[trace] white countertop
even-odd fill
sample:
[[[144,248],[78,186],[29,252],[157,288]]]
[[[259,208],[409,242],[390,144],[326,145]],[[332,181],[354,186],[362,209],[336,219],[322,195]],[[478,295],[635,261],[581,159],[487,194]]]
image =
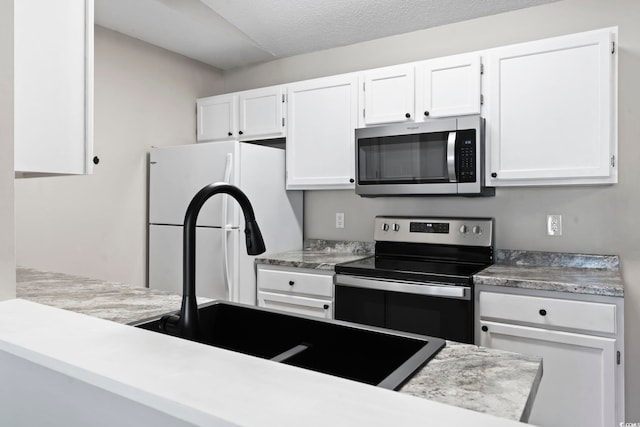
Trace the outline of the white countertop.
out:
[[[0,302],[0,351],[17,356],[128,399],[171,416],[197,425],[320,426],[364,425],[369,426],[407,426],[420,425],[439,426],[466,425],[499,427],[521,425],[516,422],[282,364],[139,329],[117,323],[17,299]]]

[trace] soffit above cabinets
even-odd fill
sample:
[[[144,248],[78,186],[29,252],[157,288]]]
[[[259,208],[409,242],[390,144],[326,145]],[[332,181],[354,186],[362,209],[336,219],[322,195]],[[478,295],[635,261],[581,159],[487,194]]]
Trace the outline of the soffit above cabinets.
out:
[[[284,57],[352,44],[384,37],[548,3],[557,0],[404,0],[400,1],[366,0],[173,0],[95,0],[95,18],[97,24],[225,70]]]

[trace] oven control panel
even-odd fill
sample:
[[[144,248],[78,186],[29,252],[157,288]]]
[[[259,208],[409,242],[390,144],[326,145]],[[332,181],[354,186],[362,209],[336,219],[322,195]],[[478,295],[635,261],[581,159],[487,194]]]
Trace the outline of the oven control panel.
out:
[[[441,218],[377,216],[374,222],[374,240],[379,241],[408,242],[423,243],[477,246],[493,246],[493,218]]]

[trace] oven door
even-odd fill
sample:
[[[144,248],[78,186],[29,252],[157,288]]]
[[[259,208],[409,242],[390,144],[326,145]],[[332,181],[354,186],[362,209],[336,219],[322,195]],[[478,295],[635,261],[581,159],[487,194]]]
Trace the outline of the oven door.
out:
[[[470,287],[423,283],[401,282],[345,275],[336,275],[334,315],[335,319],[447,339],[465,343],[473,343],[473,300]]]

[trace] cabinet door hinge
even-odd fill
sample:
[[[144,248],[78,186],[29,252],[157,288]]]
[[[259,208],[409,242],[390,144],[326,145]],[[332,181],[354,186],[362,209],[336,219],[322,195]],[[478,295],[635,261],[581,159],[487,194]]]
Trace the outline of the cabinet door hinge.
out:
[[[615,155],[612,155],[611,158],[611,162],[610,160],[611,167],[615,167]]]
[[[285,127],[285,119],[283,116],[282,121],[282,127]]]
[[[480,105],[484,105],[484,96],[482,93],[480,96]]]
[[[615,41],[612,41],[612,46],[611,53],[614,54],[615,54],[616,48]]]
[[[282,103],[285,103],[286,101],[286,95],[284,94],[282,94]]]
[[[481,63],[480,66],[480,74],[483,75],[484,73],[484,64]]]
[[[619,351],[617,351],[616,360],[617,365],[620,365],[621,363],[621,352]]]
[[[362,83],[363,89],[364,92],[365,90],[365,82]]]
[[[366,111],[367,110],[363,109],[363,118],[367,117],[366,116]]]

